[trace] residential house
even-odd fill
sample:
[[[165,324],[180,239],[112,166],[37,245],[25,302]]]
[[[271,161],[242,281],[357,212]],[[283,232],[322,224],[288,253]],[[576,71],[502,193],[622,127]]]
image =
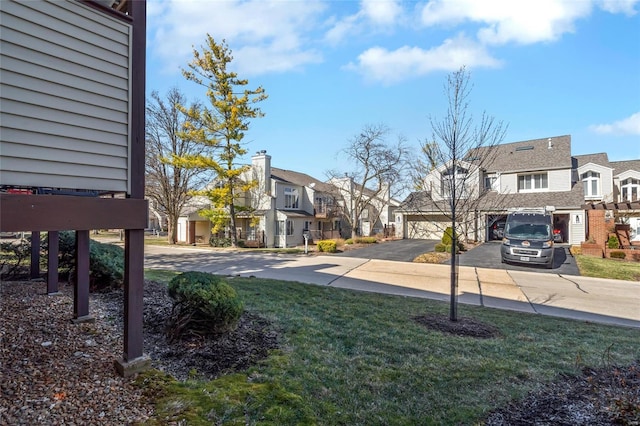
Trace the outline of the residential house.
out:
[[[609,161],[606,153],[579,155],[574,157],[579,178],[583,182],[585,202],[587,206],[604,209],[604,221],[612,222],[617,215],[617,221],[628,224],[630,228],[629,238],[633,241],[640,241],[640,212],[637,204],[640,200],[640,160],[616,161]]]
[[[571,136],[554,137],[503,144],[491,148],[484,148],[474,152],[472,157],[459,162],[456,171],[449,165],[442,165],[431,172],[426,178],[428,191],[410,194],[396,214],[396,223],[399,236],[406,238],[441,238],[443,230],[451,224],[447,216],[449,195],[444,189],[443,181],[451,179],[465,181],[462,197],[468,196],[476,200],[468,205],[474,208],[458,212],[458,221],[464,226],[464,234],[473,240],[485,241],[493,238],[490,231],[494,224],[505,219],[509,208],[555,207],[554,226],[562,231],[564,241],[574,244],[584,240],[585,230],[584,192],[583,183],[578,177],[571,153]],[[473,167],[484,155],[490,155],[492,159],[479,167]]]
[[[272,167],[271,156],[263,150],[256,153],[252,158],[251,166],[242,178],[257,182],[255,188],[246,192],[240,204],[249,208],[237,215],[236,234],[247,246],[286,247],[305,245],[305,241],[311,243],[324,239],[346,237],[350,236],[349,221],[344,216],[354,191],[360,191],[362,187],[349,180],[340,180],[338,185],[334,182],[323,182],[304,173]],[[208,241],[211,236],[211,224],[207,219],[200,216],[198,212],[203,208],[209,207],[208,200],[198,196],[184,213],[179,220],[178,240],[191,243]],[[385,190],[387,201],[375,200],[367,213],[367,218],[361,217],[362,223],[367,223],[366,228],[381,230],[389,226],[388,220],[393,219],[392,208],[389,204],[388,190]]]
[[[341,178],[335,177],[327,182],[334,188],[333,192],[337,194],[339,202],[343,212],[345,225],[351,225],[342,233],[350,238],[354,228],[359,236],[379,235],[395,236],[394,212],[400,206],[400,202],[391,197],[391,186],[387,183],[381,183],[379,188],[373,190],[355,182],[352,177],[346,176]]]

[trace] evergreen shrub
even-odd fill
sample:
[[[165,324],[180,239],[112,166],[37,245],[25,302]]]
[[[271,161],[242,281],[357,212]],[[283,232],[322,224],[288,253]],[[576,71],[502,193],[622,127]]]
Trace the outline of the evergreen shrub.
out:
[[[322,240],[317,242],[318,251],[322,252],[335,253],[337,250],[337,245],[335,241],[333,240]]]
[[[173,308],[171,317],[169,321],[168,334],[171,339],[178,339],[187,334],[204,335],[225,333],[236,328],[244,309],[244,305],[234,288],[230,286],[223,277],[207,273],[193,271],[183,273],[173,278],[168,285],[168,294],[173,300]]]

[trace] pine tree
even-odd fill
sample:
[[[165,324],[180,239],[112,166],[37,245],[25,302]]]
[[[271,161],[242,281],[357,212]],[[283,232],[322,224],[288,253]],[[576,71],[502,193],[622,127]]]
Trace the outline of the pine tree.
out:
[[[173,160],[187,166],[212,170],[216,174],[215,184],[193,193],[205,196],[211,201],[211,208],[200,211],[201,215],[212,220],[214,233],[229,225],[231,232],[232,245],[237,247],[236,218],[238,212],[250,208],[239,200],[257,183],[241,179],[249,166],[237,164],[236,160],[247,153],[242,141],[249,126],[250,119],[264,117],[263,113],[255,104],[266,99],[267,95],[262,87],[251,90],[244,87],[248,85],[248,80],[238,78],[236,73],[227,69],[233,58],[225,40],[218,44],[209,34],[201,52],[193,49],[194,59],[188,64],[189,70],[183,70],[183,74],[186,79],[208,88],[206,94],[211,107],[196,107],[182,110],[188,117],[185,134],[190,139],[214,149],[214,156],[185,156]]]

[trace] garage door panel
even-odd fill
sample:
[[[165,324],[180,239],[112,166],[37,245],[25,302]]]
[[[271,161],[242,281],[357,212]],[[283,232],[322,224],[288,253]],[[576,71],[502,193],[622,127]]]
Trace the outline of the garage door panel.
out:
[[[407,221],[408,238],[415,239],[427,239],[440,240],[444,231],[451,224],[448,222],[439,222],[415,220]]]

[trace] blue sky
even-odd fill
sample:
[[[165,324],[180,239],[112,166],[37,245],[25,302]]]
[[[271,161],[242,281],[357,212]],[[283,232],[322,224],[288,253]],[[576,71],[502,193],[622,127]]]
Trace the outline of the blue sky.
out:
[[[264,148],[272,157],[272,166],[302,172],[324,180],[327,170],[350,171],[350,165],[337,155],[366,124],[384,124],[392,130],[390,141],[400,134],[417,154],[419,142],[431,136],[429,117],[444,118],[447,102],[443,90],[447,75],[464,64],[471,73],[472,90],[470,111],[477,120],[483,110],[509,126],[504,143],[571,134],[573,155],[607,152],[610,160],[640,159],[640,0],[564,0],[298,1],[226,1],[148,0],[147,91],[157,90],[162,96],[170,87],[178,87],[191,100],[206,100],[203,88],[186,81],[179,72],[191,61],[193,48],[200,50],[208,32],[217,40],[226,39],[234,57],[231,68],[253,88],[263,86],[270,98],[259,105],[266,116],[253,121],[245,139],[249,155]]]

